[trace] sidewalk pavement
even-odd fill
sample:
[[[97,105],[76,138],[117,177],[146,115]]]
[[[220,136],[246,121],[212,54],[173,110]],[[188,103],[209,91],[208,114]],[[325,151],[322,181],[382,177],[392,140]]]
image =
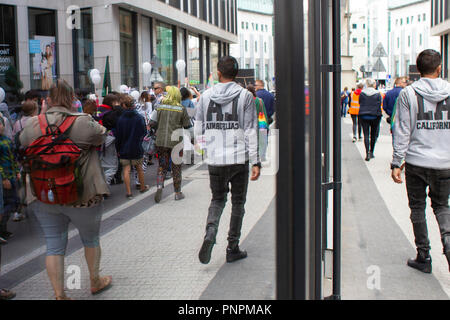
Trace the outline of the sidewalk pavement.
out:
[[[104,215],[101,240],[102,251],[101,274],[113,276],[114,287],[98,296],[91,296],[89,292],[89,277],[84,257],[84,250],[80,248],[66,257],[66,269],[70,266],[78,266],[81,270],[81,289],[67,290],[68,297],[83,300],[117,300],[195,300],[209,297],[202,296],[206,289],[218,299],[235,299],[236,295],[243,299],[274,299],[275,255],[275,228],[273,199],[275,195],[275,176],[262,176],[258,182],[250,182],[241,239],[244,247],[247,237],[264,215],[264,232],[273,233],[265,239],[272,241],[262,245],[265,250],[260,250],[253,240],[249,239],[249,258],[239,262],[225,266],[225,254],[227,243],[227,235],[232,205],[229,201],[222,217],[217,239],[209,265],[202,265],[198,260],[198,252],[202,244],[210,198],[208,168],[204,165],[198,168],[192,168],[184,172],[184,191],[186,199],[178,202],[174,201],[172,186],[167,186],[164,191],[165,199],[157,206],[153,199],[154,190],[128,204]],[[17,293],[17,299],[53,299],[53,294],[45,269],[11,289]],[[266,269],[264,274],[273,273],[273,278],[258,281],[261,288],[250,293],[260,292],[257,296],[246,295],[240,286],[236,284],[223,288],[214,285],[224,278],[218,272],[231,272],[235,279],[243,279],[260,268]],[[259,265],[259,259],[267,260],[267,266]],[[71,243],[79,241],[75,231]],[[71,274],[66,274],[66,283],[71,281]],[[131,219],[127,220],[127,215],[134,215]],[[122,219],[127,221],[117,225]],[[145,202],[148,207],[142,207]]]
[[[392,181],[390,166],[392,159],[392,140],[387,123],[383,118],[381,134],[376,146],[375,153],[376,158],[365,163],[365,150],[363,141],[352,144],[351,119],[345,118],[343,122],[343,223],[342,290],[344,299],[417,299],[421,300],[438,299],[448,300],[450,296],[450,277],[447,261],[443,254],[438,224],[428,201],[427,216],[429,235],[432,247],[433,273],[429,276],[406,266],[407,258],[413,258],[416,254],[405,185],[397,185]],[[380,289],[368,289],[377,281],[373,276],[379,272]]]

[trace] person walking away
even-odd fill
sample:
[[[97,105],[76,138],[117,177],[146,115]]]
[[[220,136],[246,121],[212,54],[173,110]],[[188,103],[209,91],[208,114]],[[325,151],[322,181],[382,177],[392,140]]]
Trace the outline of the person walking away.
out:
[[[180,90],[182,98],[181,103],[186,109],[195,109],[195,106],[193,101],[193,96],[192,92],[188,89],[184,87],[183,86]]]
[[[273,122],[273,118],[275,111],[275,99],[274,95],[265,89],[264,81],[260,80],[256,80],[255,82],[255,86],[256,92],[257,97],[262,99],[264,103],[267,113],[269,124],[269,125]]]
[[[449,207],[450,187],[450,83],[440,78],[442,67],[442,58],[439,52],[432,50],[425,50],[417,57],[417,67],[421,75],[421,79],[405,89],[401,92],[397,101],[397,111],[394,129],[393,144],[392,179],[399,184],[403,183],[401,174],[404,160],[405,164],[406,187],[411,211],[411,218],[417,251],[417,258],[408,260],[407,265],[425,273],[432,273],[432,260],[430,254],[430,245],[426,217],[426,208],[427,188],[433,210],[439,225],[444,254],[450,267],[450,211]]]
[[[145,175],[148,165],[153,163],[151,162],[152,158],[152,154],[149,153],[150,139],[152,139],[152,134],[150,126],[150,120],[153,109],[151,101],[151,97],[149,91],[143,91],[139,100],[139,104],[137,104],[136,110],[145,120],[146,127],[147,131],[147,135],[144,138],[143,146],[144,148],[144,152],[143,169]],[[141,187],[139,181],[137,171],[133,168],[133,174],[136,187],[138,190]]]
[[[124,111],[117,122],[115,133],[116,141],[116,147],[123,169],[123,178],[126,189],[126,197],[131,200],[133,196],[131,190],[131,180],[130,176],[132,167],[136,168],[140,185],[140,192],[144,193],[149,190],[149,186],[145,184],[145,178],[143,169],[144,153],[142,145],[143,140],[147,132],[144,118],[135,111],[134,100],[130,95],[122,94],[120,98],[121,105]]]
[[[16,121],[13,127],[13,133],[14,143],[16,155],[20,154],[20,145],[19,136],[23,129],[27,124],[30,119],[38,114],[38,107],[37,103],[32,100],[27,100],[23,104],[21,108],[22,112],[22,116]],[[26,186],[23,179],[18,179],[17,183],[20,202],[18,211],[13,214],[13,221],[18,222],[25,219],[24,211],[24,207],[28,205],[27,201],[27,197]],[[23,171],[21,166],[19,166],[20,173]]]
[[[169,166],[170,159],[175,155],[175,159],[172,163],[172,174],[174,183],[175,199],[176,201],[184,199],[185,195],[181,191],[182,175],[181,168],[182,170],[183,146],[184,146],[182,129],[189,129],[192,125],[187,110],[181,103],[181,92],[177,87],[173,86],[166,87],[167,94],[160,104],[153,112],[151,119],[151,126],[157,128],[156,137],[156,145],[158,156],[159,164],[157,180],[157,191],[155,195],[155,202],[160,203],[164,187],[164,183]],[[173,134],[180,129],[179,139],[173,139]]]
[[[359,114],[363,130],[366,153],[366,161],[370,161],[371,159],[375,158],[374,153],[375,147],[379,134],[382,115],[382,96],[376,89],[376,82],[372,79],[366,79],[366,88],[361,92],[359,101],[360,105],[360,109]]]
[[[361,93],[364,88],[364,84],[362,82],[357,84],[357,88],[350,96],[350,104],[348,112],[351,116],[353,124],[353,143],[357,143],[355,142],[359,139],[360,141],[362,138],[362,131],[361,120],[359,115],[360,109],[360,101],[359,103]]]
[[[349,101],[350,92],[348,91],[348,87],[345,87],[343,92],[341,92],[341,117],[346,117]]]
[[[3,188],[3,198],[2,196],[3,207],[2,218],[0,224],[0,237],[7,241],[14,235],[6,229],[11,215],[17,211],[19,207],[19,201],[17,192],[18,186],[18,180],[20,180],[20,173],[15,154],[14,145],[11,139],[4,135],[5,127],[5,123],[4,118],[0,117],[0,164]]]
[[[406,78],[402,77],[395,79],[394,87],[393,89],[388,91],[385,96],[383,104],[383,108],[387,115],[388,115],[387,122],[391,125],[394,109],[395,104],[400,93],[406,86],[407,82],[406,83]]]
[[[30,118],[20,135],[20,142],[25,151],[25,162],[28,168],[32,168],[29,172],[33,186],[34,194],[39,200],[33,203],[33,210],[44,233],[47,246],[46,269],[57,300],[68,300],[64,288],[64,261],[68,240],[69,223],[73,223],[79,233],[84,246],[85,256],[90,276],[91,294],[97,294],[111,287],[112,283],[112,276],[100,277],[101,246],[100,248],[99,234],[103,208],[102,203],[104,194],[110,194],[101,169],[96,147],[102,144],[106,136],[106,129],[87,115],[71,112],[73,97],[73,90],[66,81],[60,79],[50,88],[48,101],[49,107],[44,116]],[[60,128],[52,135],[56,139],[61,139],[60,130],[68,137],[61,145],[53,143],[53,150],[57,152],[70,148],[71,152],[65,156],[70,160],[74,151],[78,156],[76,164],[71,162],[55,170],[45,170],[41,163],[59,155],[59,153],[39,153],[39,145],[42,150],[42,142],[55,141],[43,133],[50,132],[50,128]],[[60,175],[60,179],[72,179],[70,184],[48,186],[36,178],[43,174],[56,180],[56,174]]]
[[[254,97],[256,108],[256,113],[258,121],[258,148],[261,161],[266,161],[266,154],[268,142],[268,118],[264,103],[261,99],[256,96],[255,86],[251,85],[247,85],[247,90],[251,92]]]
[[[250,165],[252,169],[251,180],[255,182],[259,178],[261,165],[258,154],[258,126],[255,102],[253,95],[234,81],[238,73],[239,67],[237,60],[230,56],[223,56],[218,63],[218,70],[219,84],[203,93],[198,105],[195,126],[196,138],[204,134],[206,141],[207,163],[209,164],[210,186],[212,193],[212,198],[208,214],[206,226],[206,234],[198,255],[201,263],[206,264],[210,262],[212,250],[216,240],[220,218],[224,210],[231,183],[232,210],[226,254],[226,261],[230,263],[247,257],[247,252],[240,250],[239,245],[243,220],[245,212],[244,206],[246,201],[249,178]]]

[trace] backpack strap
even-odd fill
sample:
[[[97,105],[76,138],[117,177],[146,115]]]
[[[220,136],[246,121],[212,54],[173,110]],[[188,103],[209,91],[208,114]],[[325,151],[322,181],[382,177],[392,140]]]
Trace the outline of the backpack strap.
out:
[[[67,116],[59,127],[57,127],[59,134],[62,134],[69,130],[72,126],[77,118],[77,116]],[[51,126],[48,121],[47,115],[45,114],[40,114],[38,118],[42,134],[46,135],[54,132],[52,131],[53,132],[48,132],[48,130]]]

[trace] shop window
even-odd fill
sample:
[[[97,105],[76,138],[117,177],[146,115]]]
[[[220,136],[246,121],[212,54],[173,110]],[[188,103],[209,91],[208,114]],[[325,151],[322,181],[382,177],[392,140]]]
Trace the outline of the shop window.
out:
[[[50,89],[53,83],[58,78],[58,61],[57,50],[56,27],[56,20],[55,11],[42,9],[29,8],[28,10],[30,62],[31,78],[31,88],[46,91]]]
[[[7,93],[18,94],[21,88],[21,84],[19,79],[16,50],[16,36],[15,10],[14,6],[0,5],[0,87],[4,89]]]
[[[190,34],[188,37],[188,73],[189,83],[192,85],[199,85],[200,83],[200,41],[199,37]]]
[[[123,10],[119,10],[120,36],[120,49],[121,57],[120,55],[121,65],[121,84],[124,84],[130,87],[138,87],[137,53],[136,24],[136,15],[131,12]]]
[[[159,81],[163,81],[169,84],[173,84],[174,81],[173,76],[174,71],[173,46],[173,30],[171,26],[157,21],[156,28],[156,58],[153,62],[154,67],[154,71],[152,75],[152,82]]]
[[[219,47],[218,42],[212,41],[210,43],[210,50],[211,60],[210,58],[211,64],[211,72],[213,75],[214,80],[216,81],[218,80],[217,69],[217,65],[219,61]]]
[[[81,10],[81,22],[80,29],[74,29],[73,32],[74,60],[74,80],[75,88],[91,90],[92,86],[88,73],[90,69],[94,68],[93,38],[93,36],[92,8]]]

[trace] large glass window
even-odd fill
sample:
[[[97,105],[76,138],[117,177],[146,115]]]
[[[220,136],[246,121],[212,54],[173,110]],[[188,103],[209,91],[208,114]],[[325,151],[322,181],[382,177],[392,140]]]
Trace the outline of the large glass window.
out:
[[[16,34],[15,27],[16,25],[15,20],[14,7],[12,6],[0,5],[0,86],[7,92],[13,92],[17,94],[20,90],[19,77],[17,69],[16,50]]]
[[[205,0],[199,0],[199,18],[205,21],[207,21],[207,1]]]
[[[58,76],[58,72],[56,28],[56,20],[55,11],[42,9],[28,8],[29,38],[30,67],[31,73],[31,89],[49,90]]]
[[[120,10],[120,36],[121,70],[121,82],[126,85],[130,87],[138,87],[137,62],[137,57],[136,24],[136,17],[134,13],[124,10]]]
[[[214,24],[217,26],[219,26],[219,0],[214,0]]]
[[[220,27],[225,30],[226,28],[226,0],[220,0]]]
[[[74,82],[76,88],[86,89],[90,89],[92,86],[87,72],[94,67],[93,40],[92,8],[81,10],[81,20],[80,29],[75,28],[73,32],[74,58]]]
[[[191,12],[190,10],[191,15],[195,16],[199,16],[197,14],[197,0],[190,0]]]
[[[188,37],[188,73],[189,83],[192,85],[200,85],[200,41],[199,37],[190,34]]]
[[[169,0],[169,5],[170,5],[179,9],[180,9],[181,5],[181,0]]]
[[[173,84],[174,81],[173,76],[174,71],[173,52],[173,31],[171,26],[157,21],[156,28],[156,41],[157,45],[156,50],[157,60],[154,64],[154,68],[158,70],[154,70],[159,74],[152,75],[152,81],[158,81],[162,80],[168,84]]]

